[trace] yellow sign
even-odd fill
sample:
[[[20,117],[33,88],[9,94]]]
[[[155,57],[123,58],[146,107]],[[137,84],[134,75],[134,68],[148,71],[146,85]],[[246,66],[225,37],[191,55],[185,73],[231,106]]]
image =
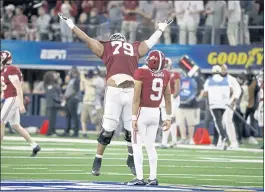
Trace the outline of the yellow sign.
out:
[[[245,67],[247,67],[254,64],[261,65],[263,65],[263,60],[264,56],[263,52],[263,48],[252,48],[248,53],[246,52],[228,52],[230,53],[225,52],[221,52],[217,53],[218,52],[212,52],[208,54],[208,63],[212,65],[218,64],[223,65],[221,64],[236,65],[245,65]]]

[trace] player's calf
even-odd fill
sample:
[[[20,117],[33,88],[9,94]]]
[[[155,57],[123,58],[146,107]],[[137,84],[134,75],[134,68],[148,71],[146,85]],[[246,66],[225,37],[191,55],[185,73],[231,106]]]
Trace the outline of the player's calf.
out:
[[[128,167],[130,168],[132,174],[135,175],[136,175],[136,171],[134,161],[133,154],[133,150],[131,142],[131,132],[125,129],[125,136],[124,138],[126,142],[127,140],[128,153],[127,162],[126,162]]]
[[[109,144],[110,144],[112,138],[114,133],[114,131],[107,131],[103,128],[99,134],[97,141],[98,141],[97,155],[96,156],[93,163],[92,172],[93,175],[98,176],[100,175],[100,171],[102,160],[103,153],[105,149],[105,147]]]

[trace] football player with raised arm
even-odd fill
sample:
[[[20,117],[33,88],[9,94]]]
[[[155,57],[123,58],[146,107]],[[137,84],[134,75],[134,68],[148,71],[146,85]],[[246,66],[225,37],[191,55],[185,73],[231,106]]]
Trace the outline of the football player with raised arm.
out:
[[[150,38],[142,42],[135,42],[131,44],[127,42],[125,36],[119,33],[112,34],[109,39],[109,41],[99,41],[88,36],[74,24],[72,20],[63,16],[60,12],[59,17],[69,26],[77,37],[82,40],[95,55],[101,58],[106,67],[107,71],[106,79],[107,85],[105,96],[104,113],[102,123],[102,128],[97,140],[98,140],[97,152],[93,163],[92,174],[99,177],[103,154],[106,147],[111,141],[113,134],[119,123],[119,119],[121,116],[125,130],[125,140],[127,141],[128,151],[127,166],[131,169],[131,173],[135,174],[135,167],[133,157],[133,153],[131,141],[132,113],[132,103],[134,91],[134,77],[133,79],[134,72],[138,67],[139,58],[143,57],[156,43],[166,28],[173,20],[167,20],[164,22],[158,24],[158,28]]]
[[[136,178],[126,184],[131,185],[158,185],[157,176],[157,153],[155,147],[155,140],[157,132],[159,125],[160,115],[160,111],[159,107],[164,96],[165,101],[166,115],[163,127],[166,132],[171,126],[171,115],[172,111],[171,102],[170,76],[170,72],[167,70],[163,70],[165,63],[165,57],[163,53],[157,50],[152,50],[148,55],[145,66],[136,70],[134,74],[135,82],[135,88],[133,100],[132,124],[133,128],[133,132],[132,136],[133,142],[132,144],[134,153],[134,159],[136,171]],[[144,143],[148,155],[149,161],[150,171],[150,175],[146,184],[143,177],[143,159],[142,144]]]
[[[23,101],[24,102],[22,86],[22,74],[19,68],[12,65],[12,54],[8,51],[0,51],[1,61],[1,96],[3,96],[5,100],[2,108],[1,109],[1,142],[3,141],[5,130],[5,125],[8,121],[12,128],[18,133],[26,139],[32,148],[32,152],[31,156],[36,156],[41,149],[32,139],[28,132],[20,125],[20,113],[24,113],[26,112]]]

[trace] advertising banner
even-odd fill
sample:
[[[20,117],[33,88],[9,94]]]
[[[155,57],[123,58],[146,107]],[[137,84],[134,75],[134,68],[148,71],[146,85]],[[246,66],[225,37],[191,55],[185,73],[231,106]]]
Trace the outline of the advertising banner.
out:
[[[13,56],[13,63],[20,66],[21,68],[44,69],[67,69],[74,65],[83,68],[87,68],[99,65],[100,66],[104,66],[100,58],[96,57],[87,47],[84,43],[70,43],[48,42],[35,42],[25,41],[3,40],[1,42],[1,49],[10,51]],[[245,67],[252,66],[253,69],[260,69],[263,67],[264,57],[264,50],[263,46],[253,45],[247,46],[211,45],[180,45],[176,44],[168,45],[161,45],[156,45],[153,49],[157,49],[163,52],[166,56],[171,58],[175,67],[177,67],[177,63],[180,57],[187,54],[202,70],[204,72],[209,72],[214,64],[226,64],[231,71],[239,73],[243,71]],[[143,65],[145,57],[139,60],[139,65]]]

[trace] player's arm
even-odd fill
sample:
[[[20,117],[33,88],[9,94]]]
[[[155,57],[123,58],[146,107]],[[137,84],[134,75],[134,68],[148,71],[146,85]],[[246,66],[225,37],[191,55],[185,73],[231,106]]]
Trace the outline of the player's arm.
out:
[[[171,96],[170,81],[167,85],[167,86],[164,93],[165,105],[166,111],[167,117],[166,115],[166,120],[163,124],[162,127],[164,128],[164,132],[165,131],[169,130],[171,126],[172,110]]]
[[[175,86],[175,93],[174,91],[173,96],[174,98],[178,97],[178,96],[180,92],[180,79],[176,79]]]
[[[173,20],[167,20],[165,21],[160,23],[159,21],[158,26],[158,28],[149,39],[141,42],[138,48],[139,56],[140,57],[142,57],[148,53],[148,52],[157,42],[166,28],[167,27],[171,24]]]
[[[69,18],[64,17],[61,13],[58,13],[58,16],[67,24],[69,28],[71,28],[74,33],[75,33],[77,37],[83,41],[94,54],[101,58],[103,54],[104,50],[104,47],[98,40],[91,38],[87,35],[80,29],[76,26],[74,25],[73,21]]]
[[[133,103],[132,113],[133,117],[132,119],[135,120],[137,120],[137,116],[139,108],[140,102],[140,98],[142,86],[142,82],[138,80],[135,80],[134,92]]]
[[[10,81],[15,88],[19,99],[20,107],[23,107],[24,106],[24,102],[23,93],[21,81],[19,79],[18,75],[9,75],[8,77]]]

